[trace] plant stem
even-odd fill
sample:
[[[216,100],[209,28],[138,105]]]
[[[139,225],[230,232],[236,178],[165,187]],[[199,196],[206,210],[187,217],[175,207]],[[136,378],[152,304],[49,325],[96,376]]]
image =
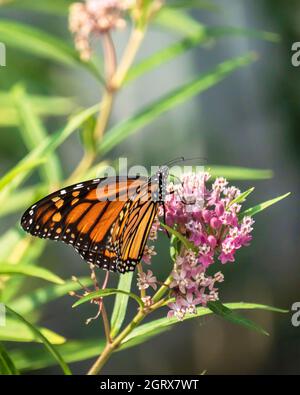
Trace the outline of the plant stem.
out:
[[[122,85],[133,62],[145,35],[145,29],[139,28],[135,28],[132,32],[127,46],[125,50],[124,55],[122,59],[116,72],[111,81],[111,89],[115,90],[119,90]]]
[[[101,354],[88,372],[87,375],[97,375],[110,357],[113,352],[118,348],[121,343],[130,332],[145,318],[148,313],[144,310],[139,310],[139,311],[128,326],[110,343],[108,342],[106,346]]]
[[[110,327],[108,318],[105,306],[103,300],[102,302],[102,306],[101,313],[103,321],[105,334],[106,336],[107,344],[111,344],[112,341],[110,335]]]
[[[87,375],[97,375],[101,370],[112,354],[120,345],[121,343],[132,330],[136,328],[139,324],[147,315],[161,307],[166,304],[167,300],[162,298],[169,288],[168,287],[172,280],[172,276],[169,276],[164,283],[156,293],[153,298],[153,302],[157,302],[148,309],[140,309],[139,311],[133,319],[117,337],[110,342],[108,341],[104,349],[101,354],[88,372]]]

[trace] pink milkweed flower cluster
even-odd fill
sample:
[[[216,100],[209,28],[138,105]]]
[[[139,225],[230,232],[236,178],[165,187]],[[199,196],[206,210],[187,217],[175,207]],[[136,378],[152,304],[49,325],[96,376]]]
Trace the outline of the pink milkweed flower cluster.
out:
[[[69,24],[70,31],[74,34],[75,40],[75,45],[80,54],[81,58],[86,61],[90,59],[92,54],[92,50],[90,44],[90,39],[93,34],[102,34],[115,29],[125,28],[126,24],[124,17],[125,12],[135,5],[135,0],[86,0],[85,3],[81,3],[77,2],[71,5],[70,9]]]
[[[238,198],[241,194],[240,190],[233,186],[229,186],[226,178],[218,178],[209,186],[210,175],[206,173],[183,175],[182,184],[176,185],[170,184],[165,203],[165,213],[167,225],[179,231],[194,247],[190,250],[184,249],[176,259],[172,276],[173,280],[170,286],[176,302],[169,304],[170,309],[169,316],[175,316],[179,319],[183,319],[186,313],[195,313],[197,304],[204,306],[210,301],[218,300],[218,291],[215,285],[225,279],[220,271],[213,276],[207,276],[206,271],[214,262],[219,261],[223,264],[230,262],[234,262],[236,253],[241,247],[249,245],[251,238],[252,226],[254,222],[251,217],[246,216],[241,219],[238,217],[242,206],[238,202]]]

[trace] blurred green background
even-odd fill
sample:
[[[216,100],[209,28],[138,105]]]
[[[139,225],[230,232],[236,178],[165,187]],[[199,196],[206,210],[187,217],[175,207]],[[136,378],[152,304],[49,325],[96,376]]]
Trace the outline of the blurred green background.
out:
[[[215,0],[216,10],[195,9],[191,11],[193,17],[207,26],[232,26],[276,32],[281,36],[281,42],[274,43],[249,37],[227,37],[206,43],[138,79],[118,96],[111,121],[113,125],[177,86],[210,69],[223,60],[254,50],[260,55],[258,61],[233,73],[230,77],[198,97],[167,113],[116,148],[106,159],[113,160],[125,155],[132,164],[156,165],[181,155],[206,157],[210,164],[268,169],[274,170],[274,179],[252,182],[235,182],[242,189],[255,185],[256,190],[248,201],[249,206],[291,191],[292,196],[257,216],[252,246],[239,252],[236,263],[222,268],[226,278],[221,288],[222,301],[246,301],[268,304],[289,309],[294,301],[300,301],[299,234],[299,137],[300,69],[291,65],[291,47],[293,42],[300,40],[299,16],[300,6],[299,1],[259,0],[254,2],[245,0]],[[262,312],[253,312],[248,315],[264,326],[272,335],[267,337],[230,324],[213,317],[184,323],[140,346],[115,354],[104,369],[106,374],[198,374],[205,370],[210,374],[300,374],[300,329],[292,327],[290,314],[278,315]],[[23,82],[30,94],[68,97],[73,98],[63,116],[46,119],[47,130],[54,131],[65,125],[67,112],[78,106],[85,107],[98,103],[102,91],[90,75],[81,69],[69,68],[7,46],[7,67],[0,68],[0,91],[6,91],[19,82]],[[98,322],[85,327],[84,320],[94,311],[85,307],[80,310],[71,310],[72,298],[66,297],[48,305],[41,315],[40,323],[69,338],[102,337],[102,328]],[[67,246],[47,242],[46,252],[42,257],[41,266],[50,268],[64,278],[88,274],[87,265]],[[0,8],[0,17],[7,17],[35,26],[71,41],[68,31],[66,17],[35,12]],[[27,152],[17,127],[4,124],[0,130],[0,166],[2,174],[14,166]],[[176,37],[172,32],[155,26],[149,32],[139,55],[140,60],[175,41]],[[78,135],[74,134],[58,151],[62,159],[65,174],[69,174],[83,155]],[[167,244],[163,239],[159,244],[159,254],[154,260],[153,269],[160,278],[167,274],[169,262]],[[1,218],[0,232],[4,232],[20,218],[21,212]],[[114,36],[119,48],[123,47],[129,34],[126,30]],[[91,360],[74,364],[74,372],[80,373],[91,365]],[[36,373],[59,373],[59,368],[49,368]],[[38,176],[33,176],[27,184],[35,182]]]

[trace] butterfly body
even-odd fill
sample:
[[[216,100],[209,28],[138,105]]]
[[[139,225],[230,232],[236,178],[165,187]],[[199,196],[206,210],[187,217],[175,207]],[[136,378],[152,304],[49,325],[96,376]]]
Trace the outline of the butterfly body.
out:
[[[163,203],[168,172],[167,167],[161,167],[154,176],[149,178],[137,177],[111,177],[96,179],[73,185],[53,193],[42,199],[29,208],[24,214],[21,220],[21,225],[25,231],[35,236],[64,242],[73,246],[83,259],[90,263],[106,270],[124,272],[133,271],[142,258],[144,249],[155,217],[156,217],[159,205]]]

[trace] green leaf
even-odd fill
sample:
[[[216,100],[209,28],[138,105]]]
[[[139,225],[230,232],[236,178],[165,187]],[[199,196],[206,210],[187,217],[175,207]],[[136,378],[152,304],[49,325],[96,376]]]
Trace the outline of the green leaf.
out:
[[[58,284],[64,284],[64,280],[63,280],[59,277],[48,270],[39,267],[28,265],[21,264],[13,265],[15,264],[4,263],[0,262],[0,275],[22,275],[39,278],[44,280]]]
[[[24,318],[19,314],[7,306],[6,307],[7,311],[17,320],[26,325],[32,332],[35,336],[41,340],[45,347],[52,356],[57,362],[60,366],[62,370],[66,375],[70,375],[71,373],[70,369],[69,368],[61,356],[56,349],[41,332],[38,328],[31,324]]]
[[[99,355],[105,346],[105,341],[97,339],[86,339],[88,340],[70,341],[57,347],[64,359],[69,363],[76,362],[91,358]],[[165,317],[139,326],[125,338],[121,346],[117,351],[140,344],[140,341],[148,340],[155,335],[170,329],[176,324],[182,324],[175,318],[169,318]],[[53,360],[46,354],[37,349],[22,350],[18,349],[11,351],[11,355],[18,369],[23,370],[34,370],[39,369],[53,365]],[[268,306],[249,303],[229,303],[224,305],[231,309],[256,309],[284,313],[289,311]],[[207,308],[197,308],[197,315],[189,315],[185,317],[185,320],[212,314],[212,311]]]
[[[219,301],[215,301],[213,302],[209,302],[208,304],[208,308],[214,313],[220,316],[226,320],[232,322],[232,323],[244,326],[249,329],[253,330],[265,335],[269,336],[269,333],[267,332],[261,327],[255,323],[248,319],[241,316],[232,310],[225,306]]]
[[[29,162],[23,163],[21,162],[11,170],[6,173],[0,180],[0,191],[2,191],[8,185],[13,183],[18,176],[23,174],[28,173],[35,168],[45,163],[45,159],[41,158],[37,158],[39,159],[33,159]]]
[[[43,117],[69,115],[75,109],[76,105],[75,101],[71,98],[57,97],[50,97],[38,95],[27,95],[28,100],[30,101],[30,105],[33,111],[36,116]],[[5,127],[18,126],[18,116],[14,101],[11,92],[0,91],[0,127]]]
[[[99,109],[98,104],[82,111],[76,115],[72,117],[65,127],[61,130],[55,133],[44,140],[44,142],[24,157],[15,167],[11,172],[17,172],[18,176],[14,178],[14,179],[7,188],[0,193],[0,205],[8,199],[9,194],[15,190],[30,174],[30,171],[37,161],[42,161],[57,148],[73,133],[92,115],[96,113]],[[21,173],[20,168],[24,170]]]
[[[284,199],[290,195],[291,194],[290,192],[288,193],[283,195],[265,202],[257,205],[251,208],[250,208],[239,214],[240,219],[241,218],[245,216],[253,216],[269,207],[274,204]]]
[[[186,8],[184,9],[195,8],[204,9],[208,10],[213,11],[219,10],[219,7],[215,4],[213,3],[209,0],[173,0],[168,2],[168,7],[173,8]]]
[[[232,206],[234,204],[240,204],[244,202],[247,198],[254,190],[255,188],[253,187],[242,193],[234,199],[229,203],[229,206]]]
[[[99,339],[87,339],[85,340],[71,340],[62,345],[57,346],[58,351],[66,362],[69,363],[77,362],[92,358],[100,355],[105,346],[105,340]],[[11,351],[11,355],[18,369],[22,370],[31,371],[55,365],[54,362],[50,355],[45,353],[39,348],[33,347],[29,349],[15,349]]]
[[[118,333],[121,328],[125,318],[126,314],[129,297],[129,295],[127,294],[118,293],[116,296],[113,310],[111,318],[111,337],[114,338]],[[118,290],[124,291],[128,293],[131,289],[131,285],[133,276],[133,272],[129,272],[121,276],[118,283]]]
[[[139,297],[133,293],[117,289],[113,289],[105,288],[107,289],[103,289],[92,292],[78,300],[72,307],[76,307],[82,304],[90,301],[97,298],[109,296],[118,294],[118,293],[126,295],[134,299],[139,305],[143,309],[144,305],[140,297]]]
[[[43,12],[49,14],[61,15],[64,16],[68,14],[69,7],[73,2],[73,0],[45,0],[41,1],[31,0],[1,0],[0,7],[6,9],[4,8],[9,8],[27,10],[38,12]]]
[[[186,12],[179,10],[173,9],[165,6],[161,8],[154,21],[157,24],[167,29],[183,35],[191,36],[199,34],[200,31],[205,29],[204,25],[201,24],[193,18]]]
[[[32,106],[23,86],[18,85],[13,88],[12,93],[17,111],[21,133],[23,140],[29,151],[30,151],[43,142],[46,137],[47,139],[47,132],[40,120],[35,114]],[[42,169],[42,176],[45,182],[52,183],[57,183],[60,181],[62,173],[58,157],[54,153],[48,156],[47,164]]]
[[[181,242],[175,235],[173,235],[171,236],[170,247],[170,256],[173,262],[177,259],[176,258],[179,254],[182,243]]]
[[[58,62],[64,65],[71,66],[80,66],[84,67],[95,75],[98,79],[102,79],[95,67],[90,63],[81,61],[79,56],[76,50],[67,44],[60,38],[46,33],[42,30],[32,27],[22,23],[6,19],[1,19],[0,24],[0,40],[10,48],[15,48],[33,55],[39,56],[43,58]]]
[[[157,320],[152,321],[148,323],[141,325],[135,329],[123,340],[122,344],[126,344],[127,342],[135,340],[141,336],[143,337],[149,335],[158,333],[173,325],[181,323],[177,318],[169,318],[165,317]],[[230,303],[223,305],[231,310],[240,309],[245,310],[252,309],[256,309],[275,312],[283,313],[287,313],[289,310],[284,310],[264,305],[249,303],[245,303],[242,302],[238,303]],[[199,307],[196,314],[190,314],[185,316],[184,321],[207,315],[212,314],[212,312],[209,308]]]
[[[0,218],[18,212],[22,212],[35,202],[37,201],[47,194],[49,190],[49,186],[45,184],[39,184],[33,187],[27,187],[17,190],[7,201],[5,205],[0,206]]]
[[[14,364],[12,360],[7,352],[1,343],[0,344],[0,374],[5,375],[18,375],[19,373]]]
[[[0,327],[0,341],[19,342],[35,342],[42,343],[41,339],[24,323],[11,318],[6,318],[6,324],[4,327]],[[60,345],[65,343],[66,339],[60,335],[46,328],[40,328],[39,326],[38,330],[46,337],[48,341],[54,344]]]
[[[202,74],[193,81],[173,91],[159,100],[144,109],[134,116],[122,122],[114,127],[105,134],[102,143],[99,147],[99,151],[102,155],[107,153],[112,149],[138,130],[152,122],[164,113],[176,107],[191,98],[215,85],[229,75],[234,71],[239,68],[247,65],[254,61],[256,57],[253,53],[249,53],[249,54],[226,61],[218,65],[216,69],[205,74]]]
[[[270,170],[256,169],[239,167],[225,166],[220,166],[210,165],[204,167],[208,170],[212,177],[212,178],[223,177],[229,180],[262,180],[271,179],[273,176],[273,172]]]
[[[161,226],[168,231],[168,233],[172,234],[174,236],[183,243],[187,250],[191,250],[193,251],[197,250],[197,249],[192,242],[191,242],[185,237],[180,233],[174,229],[165,224],[161,222]]]
[[[0,261],[5,261],[11,253],[12,251],[15,247],[21,240],[24,236],[23,231],[21,234],[21,229],[17,228],[12,228],[7,231],[3,234],[1,235],[0,240]]]
[[[81,290],[80,284],[71,280],[70,280],[61,285],[49,285],[45,287],[37,289],[18,298],[11,301],[9,304],[11,308],[19,312],[20,314],[25,315],[34,311],[40,307],[52,301],[64,296],[68,294],[68,292]],[[88,287],[91,283],[91,279],[89,278],[79,278],[80,283]]]
[[[191,49],[200,45],[214,42],[218,39],[223,38],[226,36],[243,37],[250,37],[262,39],[274,42],[278,42],[279,38],[277,34],[266,32],[262,32],[254,30],[231,27],[207,27],[199,24],[199,28],[195,30],[193,34],[187,32],[188,35],[180,41],[172,44],[168,47],[158,51],[149,57],[143,60],[139,63],[133,66],[129,72],[125,82],[128,83],[134,80],[153,69],[181,55]]]

